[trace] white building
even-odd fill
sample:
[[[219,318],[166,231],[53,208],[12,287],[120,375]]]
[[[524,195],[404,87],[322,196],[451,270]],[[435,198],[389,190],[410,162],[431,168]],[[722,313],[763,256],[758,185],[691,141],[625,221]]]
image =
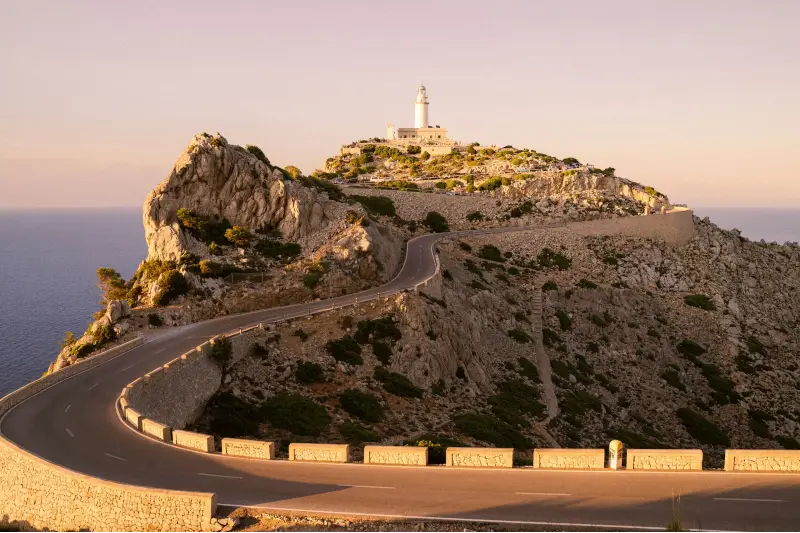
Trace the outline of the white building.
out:
[[[415,123],[414,128],[398,128],[396,135],[393,124],[387,125],[387,139],[392,140],[396,139],[401,141],[416,140],[428,140],[451,144],[447,136],[447,130],[438,126],[430,127],[429,123],[428,112],[429,101],[425,85],[420,85],[415,102]]]

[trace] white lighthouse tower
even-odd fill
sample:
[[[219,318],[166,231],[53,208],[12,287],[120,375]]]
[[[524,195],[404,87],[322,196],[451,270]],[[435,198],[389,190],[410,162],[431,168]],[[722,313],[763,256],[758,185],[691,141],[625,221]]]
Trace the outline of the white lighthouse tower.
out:
[[[429,104],[425,86],[421,85],[418,90],[418,94],[416,98],[415,107],[415,128],[419,129],[422,128],[428,128],[428,106]]]

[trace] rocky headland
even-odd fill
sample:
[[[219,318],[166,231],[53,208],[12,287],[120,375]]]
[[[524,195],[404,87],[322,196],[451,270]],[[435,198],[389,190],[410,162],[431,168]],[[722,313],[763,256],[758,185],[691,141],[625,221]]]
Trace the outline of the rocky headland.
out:
[[[442,271],[428,288],[357,307],[329,312],[233,340],[221,386],[193,427],[220,436],[335,442],[426,443],[434,448],[460,443],[529,449],[534,446],[603,447],[614,437],[633,447],[702,447],[711,466],[719,466],[724,448],[800,448],[798,387],[800,250],[796,244],[754,242],[705,220],[691,218],[680,239],[665,239],[637,231],[607,232],[592,225],[624,218],[634,229],[641,214],[671,208],[670,199],[655,190],[616,176],[613,169],[598,170],[528,150],[478,148],[455,155],[427,157],[376,150],[335,156],[313,177],[273,166],[258,148],[232,146],[222,136],[196,135],[167,178],[146,198],[143,216],[149,254],[131,281],[107,271],[98,272],[107,305],[84,335],[66,344],[52,371],[88,355],[94,350],[143,331],[244,311],[348,293],[385,282],[399,269],[406,239],[428,231],[561,222],[562,227],[481,237],[445,238],[438,246]],[[390,184],[348,183],[340,189],[331,180],[353,180],[368,173],[392,178]]]

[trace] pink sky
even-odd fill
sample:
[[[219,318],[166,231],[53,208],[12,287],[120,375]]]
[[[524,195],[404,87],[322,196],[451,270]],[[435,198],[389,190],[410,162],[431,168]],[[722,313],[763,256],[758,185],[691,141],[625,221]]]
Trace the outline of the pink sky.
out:
[[[293,164],[310,173],[349,141],[383,134],[386,123],[413,126],[413,101],[420,81],[429,88],[431,122],[448,127],[455,140],[531,148],[559,157],[573,156],[666,192],[673,201],[701,205],[800,205],[800,42],[800,1],[596,1],[444,2],[275,2],[139,1],[135,2],[26,0],[0,4],[0,207],[140,205],[148,191],[164,178],[194,133],[219,131],[234,143],[259,145],[277,165]]]

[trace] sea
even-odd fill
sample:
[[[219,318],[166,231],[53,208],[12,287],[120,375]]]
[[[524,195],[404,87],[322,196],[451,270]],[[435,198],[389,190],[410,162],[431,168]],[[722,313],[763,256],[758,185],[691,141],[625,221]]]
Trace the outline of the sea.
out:
[[[96,284],[96,269],[102,266],[115,268],[126,278],[132,275],[147,253],[139,207],[79,210],[0,210],[0,397],[39,377],[58,354],[60,341],[68,330],[80,336],[91,320],[91,315],[99,309],[100,292]],[[800,241],[800,208],[695,207],[695,213],[701,217],[707,216],[719,226],[727,229],[738,228],[747,238],[772,242]]]

